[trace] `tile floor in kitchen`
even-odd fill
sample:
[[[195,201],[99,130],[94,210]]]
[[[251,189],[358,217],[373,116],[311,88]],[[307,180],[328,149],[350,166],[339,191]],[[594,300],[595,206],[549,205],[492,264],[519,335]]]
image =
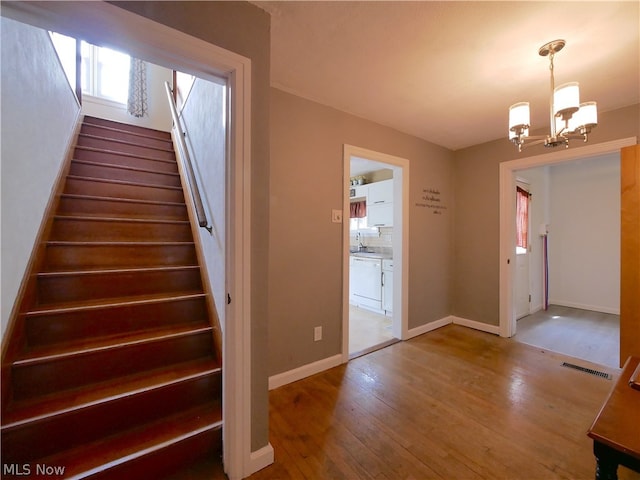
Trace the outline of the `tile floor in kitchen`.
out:
[[[349,356],[352,358],[365,354],[396,342],[397,341],[392,334],[392,317],[379,314],[350,304],[349,313]]]

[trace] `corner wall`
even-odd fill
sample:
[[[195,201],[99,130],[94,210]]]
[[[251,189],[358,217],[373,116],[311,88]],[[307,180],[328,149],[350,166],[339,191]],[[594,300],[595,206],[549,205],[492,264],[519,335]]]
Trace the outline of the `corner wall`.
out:
[[[1,17],[1,86],[2,90],[1,107],[2,126],[1,131],[1,283],[1,323],[3,336],[42,223],[44,215],[54,189],[77,123],[80,108],[46,31]]]

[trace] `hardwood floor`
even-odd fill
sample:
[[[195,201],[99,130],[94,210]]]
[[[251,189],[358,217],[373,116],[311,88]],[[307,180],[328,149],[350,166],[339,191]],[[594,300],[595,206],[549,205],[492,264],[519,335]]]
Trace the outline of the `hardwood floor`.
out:
[[[396,340],[393,336],[391,331],[392,321],[391,317],[376,313],[350,304],[349,309],[349,350],[350,358],[354,358],[395,342]]]
[[[618,368],[619,364],[620,344],[620,315],[615,315],[554,305],[550,305],[547,311],[542,310],[518,320],[515,340],[556,352],[582,359],[598,364]]]
[[[293,479],[519,479],[594,479],[595,465],[591,442],[585,434],[613,384],[610,380],[560,366],[565,357],[511,340],[453,325],[449,325],[405,342],[398,343],[312,377],[270,391],[270,441],[275,450],[275,463],[249,477],[254,480]],[[619,479],[640,479],[640,475],[620,467]],[[619,370],[608,369],[615,379]]]

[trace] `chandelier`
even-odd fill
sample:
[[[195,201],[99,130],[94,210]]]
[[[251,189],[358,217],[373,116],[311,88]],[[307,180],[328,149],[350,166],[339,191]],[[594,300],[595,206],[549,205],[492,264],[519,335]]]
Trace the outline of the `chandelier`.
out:
[[[513,105],[509,108],[509,139],[518,147],[518,151],[522,150],[523,146],[542,144],[546,147],[555,147],[562,144],[568,149],[570,139],[583,139],[584,143],[588,141],[588,135],[597,124],[597,107],[596,102],[587,102],[580,104],[579,97],[579,83],[573,82],[564,84],[556,88],[554,80],[554,57],[565,45],[565,40],[554,40],[542,46],[539,50],[539,56],[549,56],[550,64],[550,98],[549,102],[550,118],[550,135],[543,135],[529,136],[530,120],[529,102],[520,102]]]

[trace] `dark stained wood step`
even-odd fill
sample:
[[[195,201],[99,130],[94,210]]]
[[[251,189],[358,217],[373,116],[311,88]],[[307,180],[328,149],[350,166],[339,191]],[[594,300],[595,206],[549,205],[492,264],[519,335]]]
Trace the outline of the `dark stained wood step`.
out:
[[[194,243],[190,242],[70,242],[52,241],[46,243],[46,249],[43,267],[43,271],[48,272],[74,270],[107,269],[150,267],[157,265],[176,266],[197,265],[197,257]]]
[[[182,413],[125,433],[121,435],[115,435],[63,453],[41,459],[36,462],[51,465],[65,465],[67,478],[113,479],[160,479],[205,456],[219,456],[221,452],[222,432],[222,421],[218,410],[207,405],[188,410]]]
[[[167,160],[175,160],[175,153],[173,149],[159,148],[138,145],[138,144],[123,141],[100,137],[90,135],[80,134],[77,140],[77,145],[103,149],[108,149],[114,151],[134,154],[151,158]]]
[[[147,169],[113,164],[102,163],[80,160],[72,160],[69,173],[74,176],[128,181],[133,182],[181,187],[180,177],[177,172],[159,172]]]
[[[214,399],[221,394],[221,377],[219,369],[211,369],[188,376],[157,384],[148,384],[141,388],[126,390],[88,402],[79,402],[77,396],[67,395],[65,399],[57,398],[57,409],[49,402],[45,411],[43,403],[14,411],[13,418],[23,417],[16,421],[6,423],[2,428],[2,441],[5,445],[4,454],[14,461],[27,462],[100,439],[121,431],[127,431],[199,406],[207,406],[213,409],[220,408],[219,402]],[[159,374],[150,378],[158,378]]]
[[[167,131],[163,131],[116,121],[85,115],[83,120],[83,124],[105,126],[111,128],[122,130],[163,139],[171,139],[171,133]]]
[[[168,367],[141,374],[124,376],[117,379],[96,384],[92,384],[84,388],[62,391],[25,400],[11,402],[3,412],[3,427],[28,422],[38,418],[62,414],[68,411],[122,398],[156,388],[209,375],[221,375],[222,369],[215,359],[199,359],[192,361],[172,364]]]
[[[181,187],[179,187],[118,180],[107,180],[98,178],[70,176],[69,174],[63,193],[69,194],[98,196],[169,202],[179,203],[184,202],[184,195]]]
[[[117,297],[130,297],[180,293],[184,294],[202,292],[203,288],[199,265],[173,267],[157,267],[137,269],[99,270],[63,272],[42,272],[37,275],[37,301],[40,306],[70,302],[95,301]]]
[[[208,320],[205,293],[198,294],[139,299],[129,299],[117,301],[88,302],[84,305],[78,305],[71,307],[45,308],[31,311],[25,314],[25,332],[28,345],[33,346],[56,344],[65,342],[76,342],[83,339],[107,337],[125,333],[133,334],[157,328],[169,328],[185,325],[207,324]]]
[[[175,159],[169,160],[164,160],[144,157],[137,155],[96,148],[81,146],[76,145],[73,158],[78,160],[127,166],[147,169],[155,171],[169,172],[174,173],[178,172],[178,166]]]
[[[83,123],[81,127],[81,133],[88,135],[119,140],[140,145],[169,150],[173,149],[173,144],[171,138],[159,138],[145,134],[138,133],[107,126],[102,126],[89,123]]]
[[[57,215],[54,219],[50,240],[55,241],[142,241],[150,239],[157,241],[191,241],[193,237],[190,224],[187,220],[173,220],[138,218],[124,218],[110,217]]]
[[[180,202],[172,202],[97,196],[93,195],[63,194],[60,199],[58,213],[68,215],[109,216],[123,218],[149,218],[173,220],[188,220],[188,213],[184,200]]]
[[[221,470],[222,432],[222,384],[221,353],[216,349],[219,326],[204,287],[172,141],[171,134],[86,116],[77,140],[69,170],[54,216],[35,269],[29,271],[29,292],[19,312],[20,334],[3,367],[2,424],[0,428],[3,464],[62,465],[65,478],[159,478],[208,472],[217,462]]]
[[[44,347],[24,353],[11,364],[14,384],[14,398],[18,400],[106,381],[131,374],[152,371],[172,364],[213,357],[211,327],[204,326],[199,328],[185,328],[141,334],[128,337],[96,341],[82,345],[71,345],[65,348],[59,345],[48,349]]]

